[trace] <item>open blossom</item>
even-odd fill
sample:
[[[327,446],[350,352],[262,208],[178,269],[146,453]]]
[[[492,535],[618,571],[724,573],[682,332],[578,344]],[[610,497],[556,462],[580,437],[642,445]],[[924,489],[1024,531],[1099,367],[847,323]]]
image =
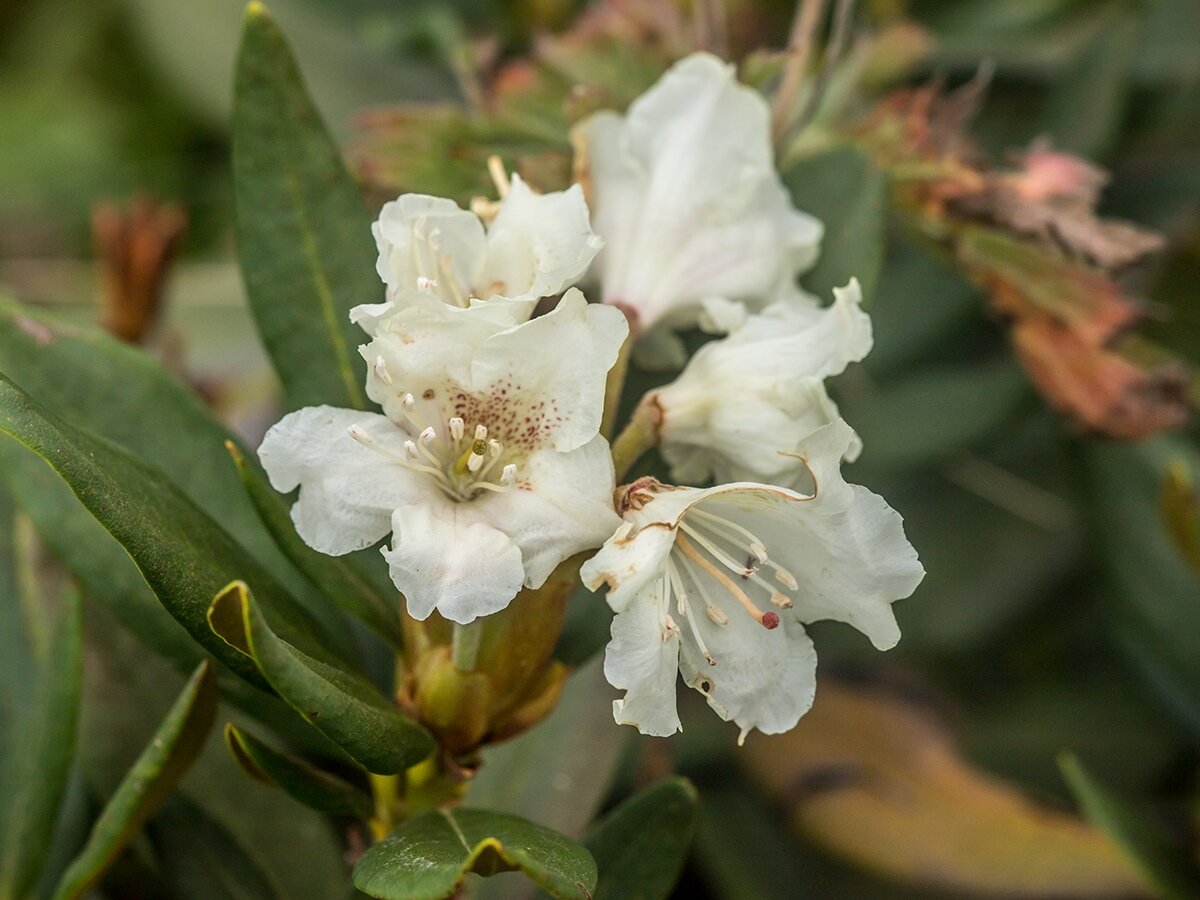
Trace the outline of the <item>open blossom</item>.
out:
[[[697,53],[677,63],[622,116],[610,111],[596,113],[574,128],[577,177],[587,191],[594,227],[606,242],[598,263],[603,301],[623,306],[645,337],[641,351],[651,348],[664,361],[682,362],[682,350],[668,329],[694,325],[706,298],[717,296],[761,307],[793,284],[797,275],[815,261],[823,228],[816,219],[795,209],[774,167],[768,103],[755,91],[737,83],[733,67],[710,54]]]
[[[584,273],[603,244],[589,225],[588,209],[579,186],[560,192],[537,194],[515,175],[495,217],[487,228],[476,214],[462,209],[449,199],[410,193],[385,204],[372,228],[378,250],[377,271],[388,288],[389,300],[413,290],[431,291],[450,306],[464,307],[496,297],[516,302],[514,311],[519,320],[527,319],[537,299],[556,295],[575,283]],[[360,320],[388,305],[384,304],[359,309]]]
[[[802,461],[790,452],[808,435],[839,418],[837,408],[826,392],[823,379],[842,372],[848,364],[862,359],[872,347],[871,322],[861,308],[861,290],[856,279],[835,292],[835,303],[822,309],[800,296],[773,304],[761,313],[745,315],[727,304],[707,306],[710,314],[729,334],[698,349],[677,379],[649,396],[659,415],[661,449],[676,480],[684,482],[753,480],[795,487],[807,484],[808,473]],[[849,450],[852,459],[859,449],[856,439]]]
[[[704,695],[717,714],[740,725],[742,738],[752,729],[774,734],[791,729],[812,704],[815,688],[816,655],[803,623],[829,619],[847,622],[865,634],[879,650],[891,648],[901,636],[890,603],[912,594],[924,572],[903,532],[901,519],[879,496],[841,479],[840,462],[854,435],[840,419],[813,433],[796,451],[810,467],[815,491],[808,495],[765,484],[735,483],[704,489],[667,486],[642,478],[627,487],[619,504],[625,522],[580,572],[589,588],[608,585],[607,600],[616,613],[605,661],[606,678],[626,694],[614,703],[615,721],[663,737],[681,729],[676,706],[676,675]]]
[[[367,393],[384,414],[321,406],[292,412],[268,432],[258,453],[276,490],[301,489],[291,514],[301,538],[319,551],[336,556],[369,546],[392,532],[391,546],[382,552],[414,618],[424,619],[434,610],[460,624],[504,608],[522,586],[539,587],[559,562],[578,551],[598,546],[619,523],[612,505],[613,471],[607,443],[598,433],[606,376],[628,331],[618,310],[587,303],[577,290],[570,290],[551,313],[515,326],[486,304],[464,309],[450,307],[428,292],[403,295],[388,316],[371,321],[372,340],[359,350],[368,363]]]

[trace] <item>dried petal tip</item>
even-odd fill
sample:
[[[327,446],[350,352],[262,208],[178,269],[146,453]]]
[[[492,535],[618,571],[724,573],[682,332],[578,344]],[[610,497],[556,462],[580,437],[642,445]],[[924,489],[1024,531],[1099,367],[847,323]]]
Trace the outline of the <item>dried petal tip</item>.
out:
[[[761,622],[764,628],[771,630],[775,629],[780,623],[780,618],[775,612],[765,612],[762,617]]]

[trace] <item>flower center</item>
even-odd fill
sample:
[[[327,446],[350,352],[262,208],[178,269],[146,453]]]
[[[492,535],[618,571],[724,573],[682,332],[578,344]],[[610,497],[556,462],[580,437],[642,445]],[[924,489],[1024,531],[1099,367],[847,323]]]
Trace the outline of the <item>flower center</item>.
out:
[[[487,426],[479,422],[469,428],[463,418],[456,416],[436,425],[418,414],[416,401],[411,393],[405,393],[401,399],[405,415],[418,437],[405,441],[402,455],[379,446],[373,437],[356,424],[349,428],[350,435],[361,444],[414,471],[430,477],[449,498],[456,501],[468,501],[483,492],[506,492],[515,488],[517,483],[517,465],[512,462],[504,463],[505,447],[500,441],[489,437]]]
[[[669,610],[673,597],[676,612],[686,623],[701,652],[711,666],[717,661],[708,650],[695,616],[693,600],[698,601],[707,616],[716,626],[729,625],[730,615],[747,614],[768,631],[779,626],[780,618],[777,612],[762,607],[751,595],[766,596],[769,604],[781,609],[792,608],[793,600],[784,591],[796,591],[799,585],[793,574],[769,559],[766,546],[755,534],[736,522],[693,506],[680,522],[661,587],[665,610]],[[665,612],[663,622],[664,638],[679,630],[670,612]],[[773,584],[759,573],[765,568],[772,572]]]

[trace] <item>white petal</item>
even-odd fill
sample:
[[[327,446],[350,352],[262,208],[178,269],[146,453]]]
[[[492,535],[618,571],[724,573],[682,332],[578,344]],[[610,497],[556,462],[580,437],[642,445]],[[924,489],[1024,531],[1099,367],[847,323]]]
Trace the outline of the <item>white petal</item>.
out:
[[[599,551],[581,567],[580,573],[583,584],[593,591],[606,584],[608,588],[606,599],[610,606],[618,612],[625,608],[653,582],[663,576],[667,559],[675,541],[674,529],[680,516],[691,503],[705,495],[705,491],[693,488],[672,488],[660,486],[663,491],[639,511],[629,511],[626,515],[627,524],[610,537]]]
[[[401,457],[407,436],[382,415],[325,406],[304,408],[286,416],[268,431],[257,453],[274,487],[284,493],[300,486],[300,496],[291,511],[299,535],[309,545],[323,553],[339,555],[370,546],[391,531],[392,511],[426,494],[430,489],[386,452]],[[372,450],[350,436],[348,428],[358,426],[374,443]]]
[[[579,449],[565,453],[545,449],[529,457],[522,467],[522,476],[517,490],[480,497],[474,502],[484,519],[507,534],[520,549],[525,571],[525,587],[539,588],[558,564],[575,553],[597,547],[621,524],[612,506],[614,483],[613,467],[607,441],[598,435]]]
[[[693,604],[691,612],[716,665],[711,665],[704,659],[687,626],[681,625],[683,640],[680,669],[686,683],[705,694],[711,707],[724,719],[734,721],[741,727],[743,736],[753,728],[769,735],[791,730],[812,705],[816,683],[816,654],[811,641],[799,622],[784,618],[776,629],[767,630],[746,615],[731,615],[728,625],[718,626]]]
[[[606,378],[629,331],[626,319],[618,309],[587,303],[578,289],[570,289],[552,312],[489,338],[471,362],[471,379],[474,391],[507,390],[527,404],[524,414],[538,433],[530,440],[539,445],[547,442],[560,451],[570,451],[588,442],[597,434],[602,413]]]
[[[731,484],[708,490],[702,502],[707,510],[734,520],[754,533],[766,544],[772,561],[783,566],[799,580],[799,589],[790,593],[795,605],[791,612],[803,622],[831,619],[848,623],[867,635],[878,649],[890,649],[901,637],[890,603],[910,595],[925,575],[916,552],[904,535],[901,517],[881,498],[862,487],[845,483],[840,473],[840,460],[855,436],[846,424],[839,422],[819,430],[797,451],[806,458],[817,487],[816,496],[807,499],[789,490],[762,485]]]
[[[471,392],[470,367],[472,358],[488,339],[510,327],[501,307],[452,308],[436,300],[430,308],[428,299],[395,308],[378,324],[375,338],[359,350],[368,365],[367,394],[393,421],[406,422],[408,413],[415,412],[419,421],[443,423],[453,414],[454,397],[461,391]],[[381,382],[374,371],[375,361],[381,358],[390,376],[390,383]],[[412,394],[417,404],[415,411],[404,405],[404,396]]]
[[[448,303],[464,307],[469,299],[471,287],[477,280],[486,257],[486,242],[482,224],[474,214],[464,210],[448,199],[418,194],[406,194],[384,205],[372,229],[378,249],[377,272],[391,290],[408,291],[417,289],[419,278],[436,282],[435,292]]]
[[[349,315],[350,321],[360,327],[370,336],[375,336],[382,322],[398,307],[394,300],[390,299],[384,302],[372,304],[361,304],[351,308]]]
[[[394,533],[392,547],[383,551],[394,583],[406,597],[409,613],[422,621],[435,609],[449,620],[463,624],[505,608],[521,588],[524,577],[520,551],[507,535],[481,520],[471,503],[457,503],[432,497],[428,502],[401,507],[395,511],[392,522]]]
[[[479,296],[528,297],[536,298],[556,295],[577,281],[585,272],[603,243],[590,227],[587,206],[581,189],[577,184],[566,191],[540,194],[534,192],[515,174],[509,192],[501,203],[499,213],[487,232],[487,262],[476,289]]]
[[[706,298],[702,303],[702,310],[698,323],[701,330],[711,334],[727,334],[737,330],[745,324],[748,312],[744,304],[719,297]]]
[[[611,640],[606,649],[604,669],[606,679],[615,687],[627,691],[622,699],[613,702],[614,718],[618,724],[634,725],[643,735],[668,736],[681,730],[676,703],[676,685],[680,645],[678,632],[665,636],[660,612],[661,598],[655,586],[641,593],[623,610],[614,617],[611,627]]]
[[[655,396],[663,417],[661,429],[664,455],[671,464],[673,477],[682,480],[758,480],[791,485],[804,474],[794,460],[784,455],[814,431],[838,418],[838,411],[826,392],[822,381],[868,353],[872,342],[870,320],[860,308],[861,290],[854,279],[844,288],[835,290],[835,302],[826,309],[818,309],[800,295],[749,316],[725,338],[703,345],[676,380],[657,391]]]
[[[594,591],[607,584],[606,600],[615,611],[619,612],[631,605],[650,583],[662,577],[675,537],[671,528],[645,528],[625,536],[619,531],[608,539],[598,552],[581,567],[580,574],[584,585]]]
[[[737,83],[732,67],[707,54],[695,54],[676,64],[656,85],[632,104],[623,122],[608,113],[586,119],[574,132],[581,178],[588,187],[594,228],[608,242],[600,260],[604,302],[625,304],[635,309],[645,330],[661,320],[679,328],[695,324],[702,299],[715,295],[762,305],[814,261],[823,228],[815,219],[795,209],[774,168],[767,103],[758,93]]]

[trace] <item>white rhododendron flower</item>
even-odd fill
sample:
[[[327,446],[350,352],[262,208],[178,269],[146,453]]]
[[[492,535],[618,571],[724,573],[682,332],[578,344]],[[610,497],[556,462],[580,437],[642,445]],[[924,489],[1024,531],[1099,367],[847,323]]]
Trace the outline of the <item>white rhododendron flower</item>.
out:
[[[861,289],[856,279],[834,291],[835,303],[823,309],[801,297],[775,303],[760,313],[740,316],[726,304],[708,306],[709,315],[730,334],[700,347],[676,380],[652,393],[649,399],[659,410],[661,449],[677,482],[763,480],[791,487],[807,486],[808,474],[802,462],[789,452],[811,433],[839,418],[837,408],[826,392],[824,379],[842,372],[849,363],[863,359],[872,346],[871,322],[861,308]],[[856,439],[848,452],[856,457],[859,447]]]
[[[301,489],[291,514],[301,538],[316,550],[336,556],[369,546],[392,532],[392,545],[383,552],[413,617],[424,620],[434,609],[455,622],[466,623],[505,607],[522,586],[540,587],[558,563],[578,551],[598,546],[620,524],[612,506],[613,469],[607,441],[598,434],[606,377],[628,332],[624,317],[616,309],[588,304],[577,290],[570,290],[551,313],[516,326],[487,305],[464,309],[449,307],[430,293],[401,294],[388,316],[370,320],[372,340],[359,350],[368,362],[367,394],[384,409],[382,414],[321,406],[302,409],[285,417],[266,434],[258,454],[276,490]]]
[[[829,619],[847,622],[865,634],[879,650],[891,648],[901,636],[890,603],[910,595],[925,574],[904,534],[901,519],[879,496],[843,480],[839,465],[854,435],[840,419],[812,434],[795,452],[808,463],[816,490],[809,495],[765,484],[735,483],[704,489],[666,486],[646,477],[628,485],[618,505],[626,521],[580,572],[589,588],[608,585],[607,600],[616,613],[605,661],[606,678],[626,694],[614,703],[614,719],[650,735],[667,736],[681,729],[676,706],[676,675],[704,695],[722,718],[736,722],[743,738],[752,729],[775,734],[792,728],[811,705],[815,689],[816,655],[803,623]]]
[[[577,177],[587,191],[593,226],[606,243],[598,264],[603,301],[624,307],[644,341],[640,351],[656,352],[661,361],[682,364],[682,350],[668,328],[694,325],[706,297],[721,297],[762,306],[793,284],[797,275],[815,261],[823,228],[816,219],[794,208],[774,166],[768,105],[761,95],[737,82],[733,66],[711,55],[698,52],[676,64],[622,116],[608,110],[592,115],[574,129]]]
[[[516,316],[527,319],[537,299],[557,295],[580,279],[603,244],[589,225],[588,209],[579,185],[563,191],[538,195],[515,174],[493,220],[487,228],[476,214],[462,209],[449,199],[409,193],[385,204],[372,228],[378,249],[377,272],[388,288],[389,299],[414,290],[430,290],[444,302],[458,308],[495,298],[519,301]],[[381,307],[360,309],[359,318]]]

